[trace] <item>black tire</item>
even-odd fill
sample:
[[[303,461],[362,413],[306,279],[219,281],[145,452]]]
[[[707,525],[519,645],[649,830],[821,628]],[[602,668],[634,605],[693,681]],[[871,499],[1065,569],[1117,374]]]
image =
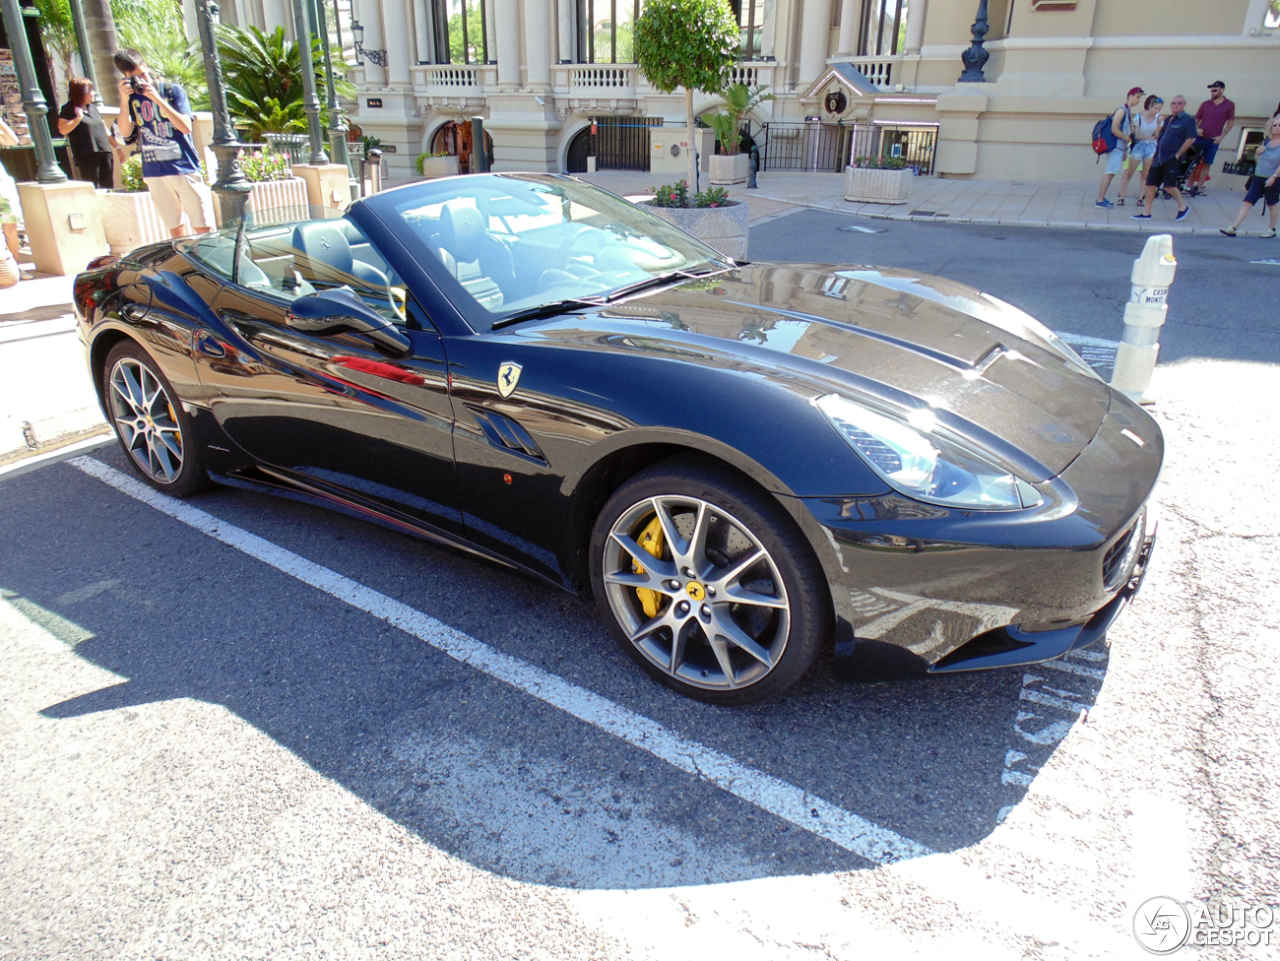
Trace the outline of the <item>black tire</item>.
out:
[[[184,498],[211,486],[189,418],[183,409],[179,397],[153,358],[133,340],[124,340],[112,348],[103,364],[101,381],[105,407],[130,465],[144,481],[158,490],[175,497]],[[145,376],[134,379],[145,394],[148,387],[158,383],[164,394],[155,394],[150,405],[127,401],[112,385],[118,365],[137,373],[145,370]],[[137,430],[124,418],[127,413],[137,414]],[[177,456],[172,452],[175,439],[181,454]]]
[[[812,664],[831,631],[832,605],[825,577],[810,544],[789,515],[765,490],[720,464],[678,455],[654,465],[625,482],[610,498],[597,517],[590,544],[590,574],[597,603],[621,648],[653,678],[691,699],[723,705],[751,703],[778,694],[796,682]],[[687,579],[667,537],[659,561],[677,575],[663,582],[666,594],[646,589],[651,607],[647,609],[640,590],[618,580],[645,579],[651,583],[665,576],[654,562],[647,569],[614,538],[615,527],[636,546],[657,522],[660,504],[682,539],[675,546],[689,558],[701,556],[708,566]],[[761,547],[767,553],[737,578],[716,580]],[[677,652],[673,626],[658,627],[643,636],[636,636],[662,618],[664,610],[685,637]],[[757,652],[727,642],[735,625],[757,644]],[[705,549],[694,548],[700,515],[696,501],[706,506]],[[756,598],[769,605],[786,604],[775,610],[759,606]],[[753,598],[744,604],[728,598]],[[763,594],[750,586],[764,584]],[[764,625],[756,635],[752,624]],[[711,584],[720,583],[719,596]]]

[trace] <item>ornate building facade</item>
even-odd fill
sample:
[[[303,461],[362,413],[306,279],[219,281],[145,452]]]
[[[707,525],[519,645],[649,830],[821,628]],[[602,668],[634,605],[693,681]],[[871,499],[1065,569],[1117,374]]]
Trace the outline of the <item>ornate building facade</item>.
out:
[[[1169,99],[1182,92],[1194,111],[1212,80],[1223,80],[1240,117],[1220,156],[1230,160],[1244,132],[1259,127],[1280,102],[1280,0],[985,0],[984,82],[960,82],[963,54],[972,48],[980,0],[729,0],[742,28],[742,61],[732,79],[766,86],[775,97],[752,115],[757,142],[767,139],[766,168],[840,169],[858,151],[900,155],[940,176],[991,179],[1086,181],[1098,176],[1089,142],[1092,124],[1118,106],[1133,85]],[[588,151],[600,168],[680,169],[670,163],[669,147],[689,141],[682,93],[667,95],[650,88],[632,60],[630,32],[645,0],[354,0],[341,25],[359,94],[352,120],[385,143],[392,176],[409,176],[419,153],[452,148],[451,124],[480,114],[493,141],[494,170],[585,170]],[[239,23],[288,24],[286,0],[228,0]],[[719,98],[698,93],[694,101],[697,114],[717,106]],[[352,19],[359,24],[359,51],[352,51]]]

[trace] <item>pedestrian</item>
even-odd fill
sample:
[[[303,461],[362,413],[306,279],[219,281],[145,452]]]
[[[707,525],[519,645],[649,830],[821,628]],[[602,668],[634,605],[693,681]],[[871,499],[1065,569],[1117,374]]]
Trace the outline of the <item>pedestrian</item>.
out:
[[[1224,96],[1225,86],[1222,81],[1214,81],[1209,87],[1210,99],[1202,103],[1196,113],[1195,118],[1198,128],[1198,136],[1194,144],[1203,154],[1201,162],[1194,170],[1188,182],[1190,196],[1197,196],[1205,194],[1203,185],[1210,179],[1209,175],[1220,145],[1233,126],[1235,117],[1235,104]]]
[[[1177,185],[1182,159],[1195,142],[1197,133],[1196,122],[1185,112],[1186,102],[1184,95],[1176,95],[1169,103],[1171,113],[1164,123],[1157,140],[1156,151],[1147,175],[1144,197],[1147,212],[1131,215],[1131,220],[1150,219],[1157,187],[1163,187],[1179,205],[1175,220],[1180,221],[1186,217],[1189,209]]]
[[[1160,114],[1164,101],[1154,94],[1148,96],[1144,102],[1142,110],[1134,114],[1132,120],[1132,140],[1128,160],[1119,190],[1119,197],[1116,202],[1117,206],[1124,206],[1129,183],[1137,171],[1142,170],[1143,176],[1139,181],[1138,195],[1136,204],[1139,208],[1144,206],[1142,185],[1149,170],[1155,153],[1156,139],[1160,124]]]
[[[1105,197],[1115,176],[1121,172],[1128,156],[1132,126],[1132,112],[1142,100],[1144,92],[1141,87],[1134,87],[1127,94],[1125,104],[1116,109],[1111,118],[1111,132],[1115,138],[1115,147],[1106,154],[1106,167],[1095,206],[1108,209],[1114,205]]]
[[[21,206],[15,180],[7,172],[0,162],[0,225],[2,225],[6,247],[16,262],[19,255],[19,228],[23,223]],[[0,147],[18,146],[20,140],[17,133],[0,117]]]
[[[1264,126],[1264,139],[1269,137],[1276,124],[1280,122],[1280,104],[1278,104],[1271,117]]]
[[[73,78],[68,81],[68,101],[59,109],[58,132],[67,138],[71,153],[82,179],[92,182],[100,189],[110,189],[114,186],[112,150],[113,144],[103,119],[93,102],[94,85],[85,78]]]
[[[134,49],[123,49],[114,54],[114,63],[124,76],[119,85],[121,103],[126,105],[117,121],[121,135],[128,139],[137,127],[141,133],[142,173],[158,213],[173,237],[185,236],[184,216],[198,235],[209,232],[215,224],[211,193],[201,174],[200,163],[192,140],[193,118],[187,95],[179,85],[153,79],[141,53]]]
[[[1247,183],[1246,194],[1234,223],[1220,232],[1226,236],[1235,237],[1240,226],[1257,201],[1262,198],[1269,209],[1270,227],[1262,236],[1268,238],[1276,238],[1277,221],[1280,216],[1280,181],[1277,176],[1280,171],[1280,122],[1272,123],[1268,139],[1261,144],[1255,154],[1255,171]]]

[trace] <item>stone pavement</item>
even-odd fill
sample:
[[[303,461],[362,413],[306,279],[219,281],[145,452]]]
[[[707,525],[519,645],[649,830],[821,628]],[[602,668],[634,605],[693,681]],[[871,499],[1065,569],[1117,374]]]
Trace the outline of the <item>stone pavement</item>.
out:
[[[846,202],[843,198],[843,175],[834,173],[768,172],[760,175],[757,191],[740,186],[729,188],[730,197],[748,202],[752,225],[777,217],[789,207],[820,209],[879,219],[1151,232],[1215,234],[1233,221],[1243,197],[1245,178],[1217,174],[1207,196],[1189,199],[1190,215],[1180,223],[1175,223],[1176,203],[1156,198],[1151,221],[1132,221],[1129,215],[1143,211],[1133,206],[1136,184],[1130,184],[1127,206],[1101,209],[1094,206],[1098,183],[1076,184],[959,180],[924,177],[914,179],[908,203],[897,205]],[[610,171],[578,176],[623,196],[649,195],[654,185],[677,178],[633,171]],[[1241,235],[1260,234],[1268,222],[1254,214],[1242,224]],[[1114,184],[1109,196],[1114,201],[1117,188]]]

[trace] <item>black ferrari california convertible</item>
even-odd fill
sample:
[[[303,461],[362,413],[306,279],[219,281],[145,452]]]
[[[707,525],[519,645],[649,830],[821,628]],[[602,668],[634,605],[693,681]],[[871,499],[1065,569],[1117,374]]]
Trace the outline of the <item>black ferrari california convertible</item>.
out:
[[[98,261],[75,281],[80,331],[103,408],[138,474],[156,488],[182,498],[213,482],[296,496],[489,559],[583,596],[593,596],[624,650],[650,675],[686,695],[723,704],[750,701],[781,691],[802,675],[822,648],[873,640],[907,649],[934,672],[1038,663],[1098,640],[1139,587],[1153,539],[1145,508],[1162,465],[1163,437],[1151,417],[1100,379],[1045,326],[1005,302],[961,285],[899,269],[786,263],[736,264],[638,206],[569,177],[510,173],[443,179],[386,191],[329,218],[275,225],[247,224]]]

